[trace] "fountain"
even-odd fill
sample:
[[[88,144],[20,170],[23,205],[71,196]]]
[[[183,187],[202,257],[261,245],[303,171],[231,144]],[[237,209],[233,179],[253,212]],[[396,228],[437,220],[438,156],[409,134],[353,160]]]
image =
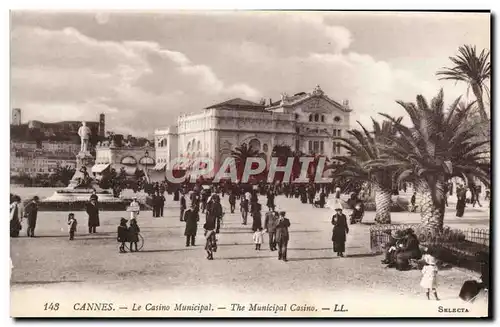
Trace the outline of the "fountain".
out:
[[[76,171],[67,187],[56,191],[53,195],[40,201],[39,206],[39,210],[44,211],[74,211],[85,210],[85,205],[89,200],[91,195],[95,192],[98,197],[99,207],[102,210],[115,211],[125,211],[132,199],[130,198],[115,198],[111,189],[102,189],[97,182],[89,173],[94,163],[94,159],[89,150],[89,142],[90,130],[83,121],[81,128],[79,128],[78,133],[81,139],[81,148],[76,157]],[[147,205],[140,203],[142,210]],[[147,199],[139,202],[145,202],[149,199]]]

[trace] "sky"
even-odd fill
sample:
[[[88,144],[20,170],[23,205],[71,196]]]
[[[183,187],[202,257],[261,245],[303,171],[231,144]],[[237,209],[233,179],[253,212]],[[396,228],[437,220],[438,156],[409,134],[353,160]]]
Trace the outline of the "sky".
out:
[[[125,12],[99,11],[12,11],[11,16],[11,108],[21,108],[23,121],[98,120],[99,113],[105,113],[107,129],[120,133],[141,136],[151,135],[155,129],[173,125],[180,114],[200,112],[208,106],[236,97],[258,102],[261,98],[279,100],[281,93],[311,92],[318,83],[328,96],[340,102],[348,100],[353,111],[351,120],[369,124],[370,118],[381,119],[380,112],[401,116],[405,113],[395,100],[414,101],[419,93],[431,99],[443,87],[447,104],[460,95],[472,101],[474,97],[464,84],[438,80],[435,74],[440,68],[451,65],[449,58],[457,53],[458,47],[464,44],[476,45],[478,49],[490,49],[490,16],[486,13],[280,12],[203,12],[131,11]]]

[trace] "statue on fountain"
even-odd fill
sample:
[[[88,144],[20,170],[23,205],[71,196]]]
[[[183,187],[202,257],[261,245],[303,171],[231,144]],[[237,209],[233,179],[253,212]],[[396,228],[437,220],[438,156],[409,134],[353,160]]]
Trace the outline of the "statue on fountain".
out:
[[[81,174],[82,172],[83,177],[80,178],[78,183],[77,188],[87,188],[91,187],[92,181],[93,181],[89,174],[87,170],[87,167],[83,166],[80,169]]]
[[[90,168],[93,163],[94,159],[90,152],[90,139],[91,131],[84,121],[78,130],[78,134],[81,140],[81,146],[80,151],[77,155],[77,170],[74,175],[67,188],[68,189],[81,189],[85,188],[90,189],[95,189],[97,185],[93,178],[90,176],[89,171]]]
[[[78,135],[80,136],[81,140],[81,147],[80,151],[81,153],[85,153],[89,152],[89,143],[91,131],[89,127],[86,126],[86,122],[82,122],[82,126],[78,129]]]

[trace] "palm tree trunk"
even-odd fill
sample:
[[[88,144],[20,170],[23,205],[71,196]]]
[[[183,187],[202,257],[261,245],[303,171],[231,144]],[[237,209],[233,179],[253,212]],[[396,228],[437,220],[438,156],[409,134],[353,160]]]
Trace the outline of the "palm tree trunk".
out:
[[[472,84],[472,89],[477,101],[478,106],[481,119],[484,122],[488,121],[488,117],[485,110],[483,99],[483,92],[480,85],[474,84]]]
[[[437,181],[435,187],[435,197],[433,198],[430,190],[428,186],[423,182],[419,183],[419,188],[422,193],[421,212],[421,225],[423,228],[432,232],[438,232],[443,229],[445,208],[445,203],[444,199],[445,195],[445,183],[441,181]]]
[[[387,190],[384,190],[376,186],[375,194],[375,198],[376,214],[375,219],[376,223],[381,224],[390,224],[391,222],[390,208],[392,192]]]

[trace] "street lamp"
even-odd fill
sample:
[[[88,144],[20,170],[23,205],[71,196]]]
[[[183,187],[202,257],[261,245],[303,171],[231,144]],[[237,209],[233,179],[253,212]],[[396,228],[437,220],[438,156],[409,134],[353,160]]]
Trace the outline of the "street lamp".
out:
[[[145,151],[145,156],[146,160],[144,160],[144,164],[146,169],[146,176],[149,181],[148,170],[148,166],[149,156],[149,152],[147,151]]]

